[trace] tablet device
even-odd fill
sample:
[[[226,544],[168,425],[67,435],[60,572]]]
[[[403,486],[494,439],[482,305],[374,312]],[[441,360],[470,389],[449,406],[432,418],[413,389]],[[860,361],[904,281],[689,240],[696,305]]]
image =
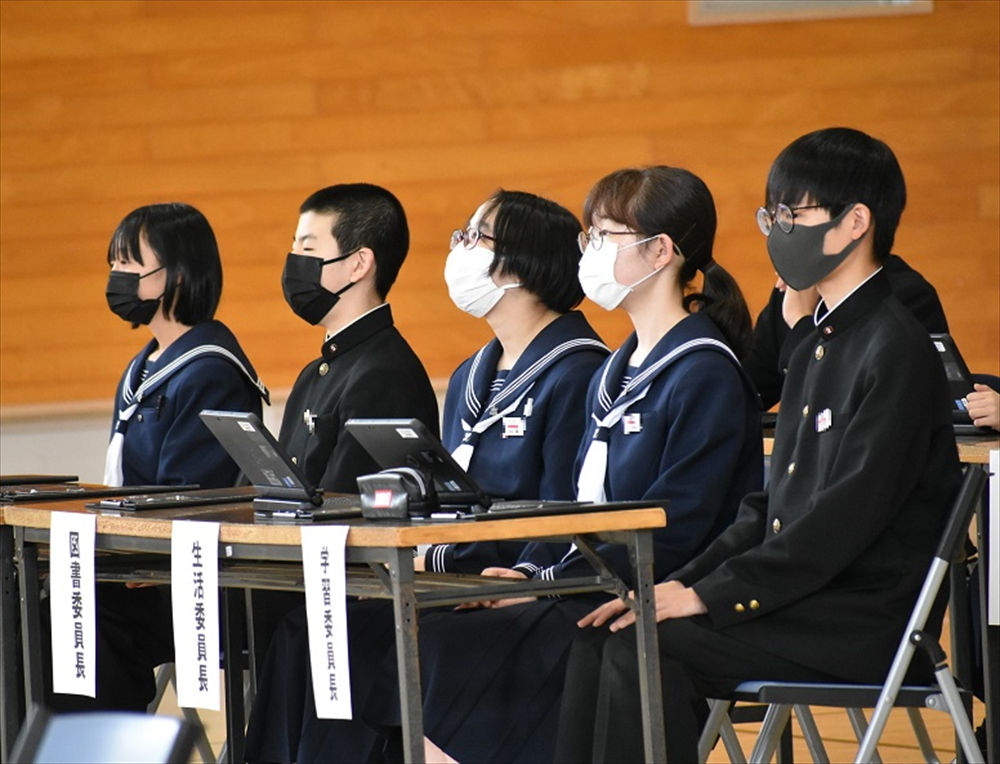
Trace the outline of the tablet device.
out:
[[[971,424],[964,397],[974,389],[970,372],[953,339],[948,333],[932,333],[930,337],[944,367],[952,402],[953,422]]]
[[[214,504],[251,501],[256,495],[256,489],[250,485],[244,487],[212,489],[166,493],[146,493],[107,498],[84,505],[87,509],[108,510],[131,512],[147,510],[176,508]]]
[[[253,501],[256,518],[267,520],[274,513],[307,522],[323,519],[332,519],[331,514],[316,512],[324,503],[323,491],[309,482],[255,413],[231,411],[204,410],[198,415],[240,468],[256,490],[257,496]],[[356,511],[349,512],[344,507],[338,516],[360,516],[360,500],[355,497]]]
[[[505,517],[527,517],[551,514],[628,508],[662,506],[662,502],[612,502],[604,504],[564,500],[495,500],[488,496],[468,473],[458,465],[438,438],[431,433],[421,421],[414,419],[349,419],[344,426],[361,444],[381,468],[412,467],[423,470],[432,476],[442,512],[432,513],[431,519],[441,519],[450,510],[458,515],[470,513],[477,519],[484,520]]]
[[[467,511],[484,511],[494,502],[455,461],[437,437],[432,434],[419,419],[364,419],[356,418],[347,420],[344,427],[358,441],[381,468],[412,467],[431,475],[441,508],[451,507]]]
[[[65,483],[73,483],[78,482],[79,478],[75,475],[24,474],[17,475],[0,475],[0,486],[27,485],[25,484],[35,485]]]

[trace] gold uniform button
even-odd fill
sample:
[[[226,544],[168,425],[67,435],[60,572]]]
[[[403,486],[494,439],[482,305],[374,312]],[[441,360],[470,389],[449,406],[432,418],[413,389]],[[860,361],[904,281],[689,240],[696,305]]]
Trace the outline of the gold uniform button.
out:
[[[745,609],[744,605],[741,603],[736,603],[734,606],[734,611],[738,613],[742,613],[746,610]]]
[[[787,472],[790,476],[794,473],[795,469],[795,462],[792,462],[788,465]]]
[[[775,518],[772,523],[772,529],[773,533],[777,534],[781,530],[782,526],[781,519]]]
[[[808,416],[809,412],[809,408],[808,404],[803,407],[802,414],[804,418]]]
[[[318,368],[318,372],[320,376],[325,376],[329,371],[329,364],[323,361]]]
[[[753,599],[749,601],[749,606],[751,610],[755,610],[759,609],[760,605],[759,601],[755,600],[757,599]]]
[[[297,464],[298,462],[297,457],[292,455],[291,460],[293,464]]]
[[[824,346],[820,345],[816,347],[814,352],[814,356],[816,360],[820,360],[824,357],[825,351]]]
[[[138,422],[143,422],[144,418],[142,413],[136,415],[138,416],[136,417]]]

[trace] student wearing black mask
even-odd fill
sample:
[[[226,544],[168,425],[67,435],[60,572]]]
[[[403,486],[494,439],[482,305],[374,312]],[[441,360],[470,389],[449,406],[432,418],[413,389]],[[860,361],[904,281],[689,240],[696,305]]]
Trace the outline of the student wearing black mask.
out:
[[[320,356],[309,363],[298,376],[285,407],[279,440],[311,483],[329,491],[357,493],[356,477],[377,471],[379,467],[342,425],[352,417],[403,417],[420,419],[434,433],[438,432],[437,400],[422,364],[395,326],[386,297],[406,256],[409,244],[408,226],[402,205],[390,192],[373,184],[339,184],[317,191],[303,202],[291,252],[287,255],[282,278],[283,291],[290,308],[306,322],[326,329]]]
[[[105,293],[111,311],[136,328],[146,324],[154,338],[130,361],[115,393],[116,408],[104,479],[107,485],[160,484],[196,484],[208,488],[234,485],[239,469],[197,416],[204,408],[261,412],[260,399],[268,394],[232,332],[213,317],[221,295],[222,269],[216,241],[209,223],[199,211],[186,204],[172,203],[144,206],[130,213],[118,226],[108,249],[108,264],[112,267]]]
[[[358,493],[357,476],[378,472],[379,466],[343,427],[350,418],[417,418],[435,435],[439,432],[437,400],[423,365],[397,329],[386,297],[407,255],[410,234],[402,204],[388,190],[368,183],[331,185],[312,194],[300,205],[298,222],[282,275],[282,290],[291,309],[306,322],[326,329],[319,356],[303,367],[286,402],[278,440],[311,484],[331,492]],[[258,658],[264,656],[277,622],[288,612],[304,603],[301,593],[255,591],[252,595]],[[292,671],[305,655],[283,654],[274,658]]]
[[[126,215],[113,234],[106,257],[111,269],[105,293],[111,311],[136,328],[146,325],[153,337],[128,364],[117,388],[104,480],[107,485],[197,484],[206,489],[232,486],[240,470],[197,416],[205,408],[261,412],[261,398],[267,401],[267,391],[231,331],[213,317],[221,296],[222,270],[216,239],[206,218],[196,209],[180,202],[143,206]],[[120,584],[104,583],[97,586],[97,698],[52,694],[49,682],[49,705],[59,710],[84,709],[144,710],[155,694],[154,667],[173,660],[170,595],[167,587],[129,589]]]

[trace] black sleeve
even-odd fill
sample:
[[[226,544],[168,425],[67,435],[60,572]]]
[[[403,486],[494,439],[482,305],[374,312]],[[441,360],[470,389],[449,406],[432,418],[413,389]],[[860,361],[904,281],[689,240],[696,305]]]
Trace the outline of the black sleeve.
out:
[[[774,289],[767,304],[759,314],[754,328],[751,349],[748,355],[742,362],[744,369],[756,387],[765,410],[770,408],[780,400],[784,377],[781,365],[782,348],[789,333],[789,329],[782,316],[782,294],[778,289]]]
[[[895,255],[890,255],[883,267],[887,276],[893,293],[897,298],[925,328],[928,333],[945,333],[949,331],[944,311],[935,288],[919,273]]]

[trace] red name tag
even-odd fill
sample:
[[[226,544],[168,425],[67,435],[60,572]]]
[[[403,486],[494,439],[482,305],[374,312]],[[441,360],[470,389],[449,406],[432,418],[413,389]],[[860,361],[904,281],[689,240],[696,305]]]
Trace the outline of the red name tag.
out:
[[[379,489],[374,492],[373,507],[380,508],[391,508],[393,492],[388,489]]]

